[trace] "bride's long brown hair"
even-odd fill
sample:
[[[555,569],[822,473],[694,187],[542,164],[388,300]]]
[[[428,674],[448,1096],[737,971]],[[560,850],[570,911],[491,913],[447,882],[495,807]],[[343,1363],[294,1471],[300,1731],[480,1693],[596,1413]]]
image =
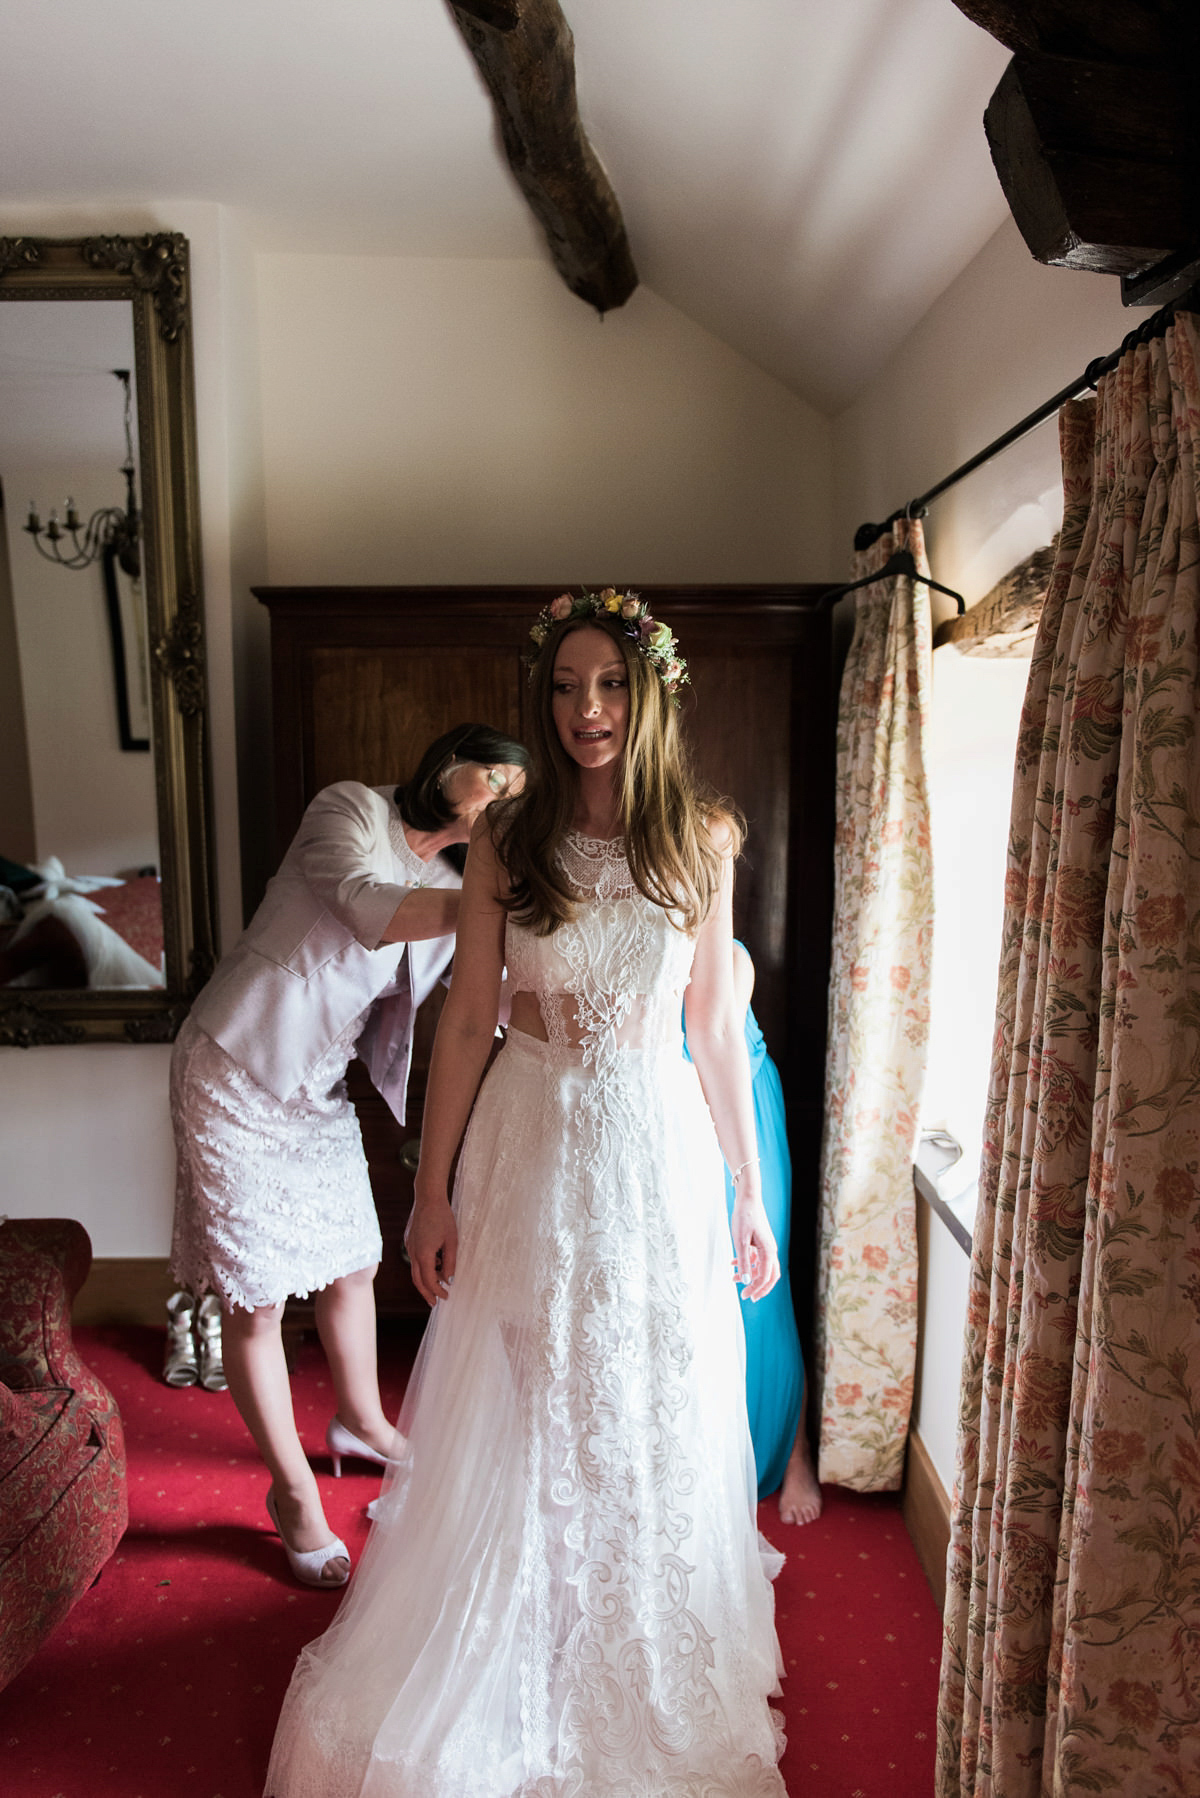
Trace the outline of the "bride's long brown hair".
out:
[[[545,936],[573,917],[578,899],[555,859],[575,815],[579,770],[559,739],[552,711],[555,661],[563,639],[581,628],[600,630],[618,646],[627,670],[629,698],[628,734],[620,772],[619,806],[628,863],[638,891],[671,914],[677,926],[692,935],[708,915],[721,881],[722,852],[712,841],[711,826],[722,822],[731,835],[736,855],[744,832],[738,808],[716,794],[695,776],[677,711],[661,679],[618,620],[601,615],[566,620],[551,627],[532,669],[528,741],[533,766],[521,794],[488,809],[497,850],[512,885],[505,905],[519,923]]]

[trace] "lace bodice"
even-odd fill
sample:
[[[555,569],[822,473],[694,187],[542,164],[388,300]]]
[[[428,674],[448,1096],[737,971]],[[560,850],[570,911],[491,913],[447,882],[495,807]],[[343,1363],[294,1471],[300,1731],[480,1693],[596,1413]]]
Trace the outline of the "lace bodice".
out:
[[[580,900],[575,917],[544,938],[510,919],[506,931],[506,964],[511,991],[534,993],[548,1040],[557,1047],[579,1047],[586,1065],[623,1047],[679,1051],[681,1004],[694,952],[694,941],[679,928],[669,914],[639,893],[628,867],[623,839],[601,840],[570,833],[559,850],[558,862]]]

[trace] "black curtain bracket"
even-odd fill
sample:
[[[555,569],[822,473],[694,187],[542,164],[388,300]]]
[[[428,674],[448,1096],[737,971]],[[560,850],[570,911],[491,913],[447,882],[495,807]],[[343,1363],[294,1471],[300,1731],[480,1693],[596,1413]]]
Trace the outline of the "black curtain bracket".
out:
[[[868,549],[900,519],[926,516],[929,503],[1056,414],[1067,401],[1096,388],[1101,377],[1113,371],[1128,350],[1162,335],[1173,323],[1177,311],[1200,311],[1200,282],[1184,294],[1161,308],[1129,332],[1115,351],[1092,360],[1078,379],[1057,393],[926,492],[894,511],[880,523],[866,522],[855,532],[854,549],[860,553]]]

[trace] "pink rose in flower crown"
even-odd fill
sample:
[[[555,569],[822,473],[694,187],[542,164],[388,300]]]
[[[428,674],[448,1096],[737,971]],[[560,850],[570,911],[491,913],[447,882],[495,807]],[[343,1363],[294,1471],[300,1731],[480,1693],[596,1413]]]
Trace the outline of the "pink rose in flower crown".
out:
[[[677,689],[688,681],[687,663],[679,653],[670,627],[657,621],[651,616],[646,602],[635,592],[606,587],[597,592],[584,590],[578,597],[563,593],[543,607],[530,630],[534,650],[524,658],[531,672],[555,624],[572,620],[618,618],[626,627],[626,634],[645,657],[662,683],[673,705],[681,703]]]

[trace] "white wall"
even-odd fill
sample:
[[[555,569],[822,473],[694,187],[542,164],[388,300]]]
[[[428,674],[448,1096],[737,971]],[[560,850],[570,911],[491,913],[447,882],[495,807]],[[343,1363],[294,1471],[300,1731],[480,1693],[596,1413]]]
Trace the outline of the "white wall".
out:
[[[269,569],[272,582],[662,582],[821,579],[829,571],[829,426],[811,407],[644,287],[602,321],[566,289],[548,265],[533,261],[452,261],[270,255],[259,259]]]
[[[845,566],[857,525],[882,518],[931,486],[1083,372],[1092,359],[1111,351],[1145,314],[1122,309],[1116,278],[1049,269],[1034,263],[1009,221],[952,284],[857,401],[835,421],[835,544]],[[932,800],[935,860],[934,996],[971,984],[982,1024],[982,1050],[940,1039],[935,1016],[930,1083],[938,1077],[938,1060],[955,1060],[954,1101],[963,1116],[980,1117],[985,1095],[962,1091],[963,1069],[986,1081],[999,943],[999,897],[978,909],[970,931],[939,929],[954,882],[976,877],[981,858],[991,853],[1002,871],[1012,777],[995,773],[1014,737],[1027,663],[989,665],[940,649],[934,659]],[[925,528],[933,575],[974,603],[1019,559],[1049,541],[1061,520],[1061,477],[1056,424],[1050,421],[933,503]],[[934,1216],[925,1271],[916,1426],[948,1491],[952,1485],[955,1427],[967,1282],[967,1257]],[[989,787],[971,777],[975,763],[985,764]],[[953,608],[934,595],[936,620]]]
[[[164,1256],[169,1246],[174,1162],[167,1098],[170,1049],[157,1045],[94,1044],[89,1046],[0,1050],[0,1151],[5,1165],[0,1213],[12,1216],[66,1216],[80,1220],[88,1230],[96,1257]]]
[[[267,579],[258,319],[253,252],[238,215],[221,208],[217,221],[211,298],[203,331],[197,319],[197,404],[211,407],[215,426],[207,457],[201,428],[200,501],[205,527],[205,595],[209,629],[217,628],[217,662],[210,647],[210,724],[219,776],[214,777],[221,943],[234,942],[272,867],[259,870],[273,843],[268,620],[249,589]]]
[[[958,1416],[959,1370],[961,1365],[970,1260],[938,1216],[927,1207],[918,1234],[925,1250],[921,1284],[923,1298],[916,1387],[915,1426],[948,1494],[952,1487]]]

